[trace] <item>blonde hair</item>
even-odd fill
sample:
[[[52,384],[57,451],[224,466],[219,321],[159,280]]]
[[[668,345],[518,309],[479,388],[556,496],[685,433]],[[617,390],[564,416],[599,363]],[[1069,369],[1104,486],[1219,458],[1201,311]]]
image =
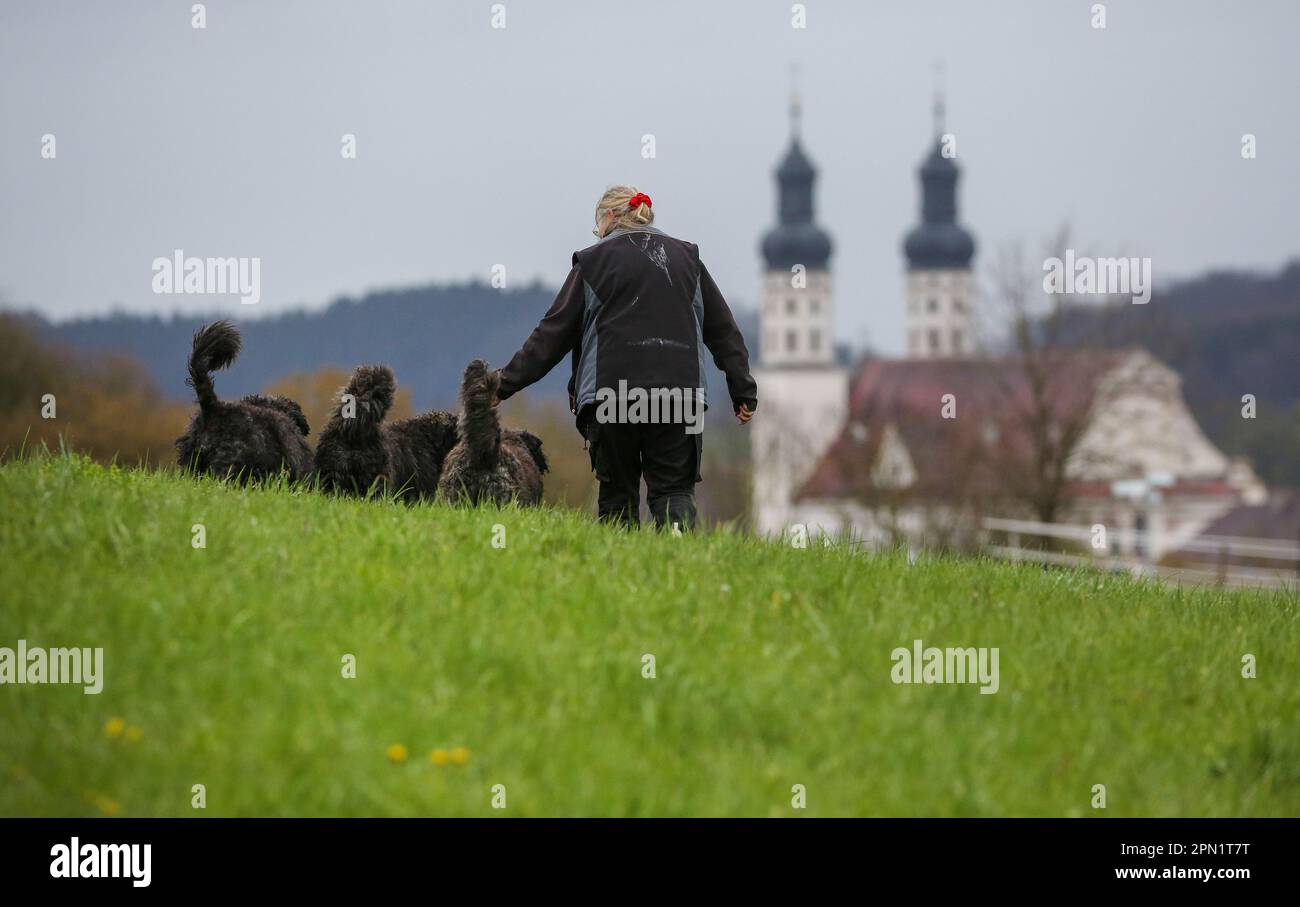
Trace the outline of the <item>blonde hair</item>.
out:
[[[608,211],[615,217],[610,229],[634,229],[652,224],[654,220],[654,213],[650,205],[643,202],[634,208],[629,206],[630,200],[640,192],[635,186],[615,185],[607,188],[596,205],[595,218],[598,226]]]

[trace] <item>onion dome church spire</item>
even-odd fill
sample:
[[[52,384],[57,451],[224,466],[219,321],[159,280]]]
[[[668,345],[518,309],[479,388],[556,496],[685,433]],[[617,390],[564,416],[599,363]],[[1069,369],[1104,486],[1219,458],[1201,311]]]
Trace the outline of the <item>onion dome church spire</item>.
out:
[[[787,270],[799,263],[809,270],[826,269],[832,250],[831,238],[814,223],[814,186],[817,172],[802,148],[800,137],[801,106],[797,94],[793,94],[790,107],[791,138],[788,151],[776,171],[778,190],[778,223],[764,237],[761,248],[768,270]]]
[[[960,174],[954,157],[945,156],[944,127],[944,102],[942,92],[936,92],[934,107],[934,136],[931,150],[919,169],[921,188],[921,223],[908,233],[903,247],[911,269],[968,268],[975,251],[975,244],[971,235],[957,223],[957,185]]]
[[[976,293],[970,266],[976,245],[970,233],[957,223],[957,185],[959,177],[953,137],[945,133],[943,91],[937,88],[934,105],[934,133],[931,150],[920,167],[921,199],[921,222],[907,234],[903,246],[907,264],[905,302],[908,357],[915,359],[966,358],[976,355],[974,307]]]

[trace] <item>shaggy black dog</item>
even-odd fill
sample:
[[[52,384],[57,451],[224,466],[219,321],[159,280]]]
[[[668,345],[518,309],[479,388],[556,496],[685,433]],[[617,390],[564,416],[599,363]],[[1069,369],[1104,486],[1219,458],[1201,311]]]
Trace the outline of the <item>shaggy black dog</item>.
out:
[[[494,403],[500,380],[499,373],[490,370],[486,362],[477,358],[467,366],[463,376],[459,425],[460,440],[448,454],[443,466],[439,492],[448,500],[475,503],[486,500],[500,504],[513,499],[524,505],[535,505],[540,502],[543,489],[542,475],[548,468],[540,439],[526,431],[502,430]]]
[[[457,441],[456,416],[447,412],[431,412],[389,424],[382,423],[395,397],[395,379],[390,368],[379,365],[360,366],[338,396],[332,417],[323,430],[316,451],[316,468],[323,490],[364,496],[378,481],[385,493],[396,494],[408,501],[435,496],[445,456]]]
[[[185,433],[176,442],[179,466],[201,473],[236,477],[242,481],[278,474],[283,468],[294,481],[308,477],[312,470],[312,454],[306,439],[310,429],[299,404],[285,397],[247,396],[234,403],[222,402],[215,394],[211,372],[227,367],[240,354],[241,338],[234,325],[224,319],[205,326],[194,334],[186,384],[195,389],[199,408]]]

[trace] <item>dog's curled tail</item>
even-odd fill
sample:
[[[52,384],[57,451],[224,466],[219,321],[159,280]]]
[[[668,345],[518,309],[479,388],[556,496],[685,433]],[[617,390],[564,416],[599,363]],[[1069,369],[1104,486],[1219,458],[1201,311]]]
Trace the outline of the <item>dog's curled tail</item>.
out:
[[[346,387],[339,393],[334,415],[343,420],[343,424],[362,429],[376,426],[383,421],[393,402],[396,388],[394,373],[389,367],[382,365],[364,365],[357,368]]]
[[[235,360],[241,350],[241,337],[236,327],[230,321],[220,320],[204,326],[193,335],[192,350],[188,365],[189,376],[186,383],[194,388],[201,411],[207,413],[219,402],[214,389],[211,373],[228,366]]]
[[[500,436],[500,427],[498,415],[494,405],[500,382],[499,373],[491,369],[483,359],[475,359],[469,363],[464,372],[461,391],[461,411],[459,419],[459,431],[469,453],[471,465],[477,468],[487,469],[495,466],[498,459]]]

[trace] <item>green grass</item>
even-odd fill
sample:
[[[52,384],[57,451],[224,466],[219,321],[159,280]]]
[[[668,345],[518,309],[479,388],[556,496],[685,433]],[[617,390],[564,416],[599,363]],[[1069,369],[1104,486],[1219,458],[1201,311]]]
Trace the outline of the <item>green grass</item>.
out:
[[[1300,637],[1293,593],[1177,589],[1090,574],[965,559],[922,560],[774,546],[722,531],[691,538],[612,531],[569,511],[450,508],[335,499],[273,486],[245,489],[169,473],[100,467],[74,457],[37,457],[0,466],[0,646],[103,646],[106,684],[98,697],[69,686],[0,686],[0,814],[5,815],[966,815],[1295,815],[1300,812]],[[928,645],[999,647],[1001,691],[981,696],[974,686],[894,685],[889,653],[919,638]],[[471,755],[465,765],[431,765],[430,750],[464,746]],[[397,742],[411,751],[405,764],[390,764],[385,751]],[[1258,657],[1258,679],[1241,678],[1242,654]],[[206,785],[207,810],[191,809],[191,785]],[[1107,786],[1107,810],[1091,809],[1091,787]],[[807,788],[807,810],[790,808],[794,783]],[[194,523],[206,525],[206,550],[190,546]],[[341,677],[343,654],[357,656],[357,678]],[[507,809],[489,806],[495,784],[506,785]],[[138,732],[110,736],[105,725],[116,717]],[[657,658],[657,678],[641,676],[646,652]],[[491,547],[494,523],[506,528],[506,548]]]

